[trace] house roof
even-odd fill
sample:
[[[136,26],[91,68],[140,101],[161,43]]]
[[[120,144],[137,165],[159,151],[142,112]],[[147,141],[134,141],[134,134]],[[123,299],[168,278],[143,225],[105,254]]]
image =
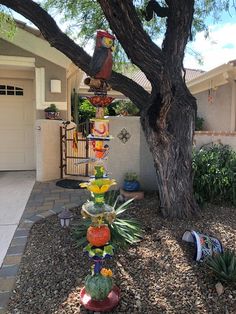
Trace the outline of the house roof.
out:
[[[197,77],[198,77],[204,73],[205,73],[205,71],[197,69],[192,69],[186,68],[186,77],[185,75],[186,82],[188,82]]]
[[[38,28],[29,26],[28,24],[22,21],[15,19],[15,20],[17,27],[22,29],[36,36],[36,37],[40,37],[40,38],[45,40],[42,34]]]
[[[149,91],[151,90],[151,85],[150,83],[143,72],[140,70],[138,70],[128,75],[131,79],[140,85],[145,89]],[[199,76],[204,73],[204,71],[195,69],[190,69],[186,68],[185,70],[186,72],[185,76],[186,82],[187,82]]]

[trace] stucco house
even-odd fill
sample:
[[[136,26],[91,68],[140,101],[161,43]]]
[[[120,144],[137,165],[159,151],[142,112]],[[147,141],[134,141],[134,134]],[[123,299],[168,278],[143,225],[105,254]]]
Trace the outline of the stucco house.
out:
[[[67,119],[67,77],[71,61],[61,53],[49,45],[42,37],[39,31],[21,22],[17,22],[17,31],[13,40],[8,40],[0,37],[0,130],[1,134],[0,143],[0,170],[31,170],[36,168],[35,145],[35,120],[44,117],[44,109],[53,102],[60,109],[62,118]]]
[[[231,146],[236,151],[236,74],[236,59],[227,63],[217,67],[207,72],[203,73],[199,76],[193,79],[187,83],[189,89],[196,98],[198,107],[198,116],[204,118],[203,131],[195,132],[195,137],[194,141],[197,148],[210,143],[220,143]]]

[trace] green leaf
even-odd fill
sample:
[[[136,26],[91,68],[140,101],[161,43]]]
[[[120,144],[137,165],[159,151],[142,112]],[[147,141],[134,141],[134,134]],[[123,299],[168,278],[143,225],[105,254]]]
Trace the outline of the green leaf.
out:
[[[134,199],[131,199],[127,201],[120,206],[116,210],[115,209],[116,213],[117,216],[126,211],[128,208],[127,208]]]

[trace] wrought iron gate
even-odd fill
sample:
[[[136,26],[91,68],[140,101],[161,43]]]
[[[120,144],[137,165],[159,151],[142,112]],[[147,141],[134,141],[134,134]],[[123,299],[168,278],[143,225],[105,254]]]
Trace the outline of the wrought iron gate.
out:
[[[89,141],[86,136],[90,133],[89,127],[89,123],[88,121],[84,123],[78,125],[78,127],[75,126],[71,127],[69,121],[63,122],[63,126],[61,126],[60,130],[60,134],[61,166],[60,164],[61,172],[61,179],[66,175],[75,176],[88,176],[92,175],[93,171],[93,165],[86,163],[78,163],[83,160],[94,157],[94,153],[91,146],[89,145]]]

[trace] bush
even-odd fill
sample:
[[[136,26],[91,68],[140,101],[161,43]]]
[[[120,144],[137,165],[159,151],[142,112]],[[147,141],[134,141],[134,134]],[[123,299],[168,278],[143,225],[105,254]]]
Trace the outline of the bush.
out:
[[[203,129],[204,119],[200,117],[197,116],[195,122],[195,131],[202,131]]]
[[[80,101],[78,109],[78,114],[80,123],[84,122],[88,119],[94,118],[96,113],[96,109],[89,101],[89,100],[81,98]]]
[[[193,163],[194,179],[193,184],[195,196],[198,203],[211,202],[215,203],[217,202],[228,201],[234,204],[236,203],[235,189],[236,185],[235,179],[236,169],[236,153],[229,148],[229,146],[219,145],[212,145],[214,146],[202,148],[198,151],[194,151],[193,156]]]
[[[117,115],[128,115],[135,116],[139,115],[139,109],[130,101],[117,101],[115,104],[114,109]]]

